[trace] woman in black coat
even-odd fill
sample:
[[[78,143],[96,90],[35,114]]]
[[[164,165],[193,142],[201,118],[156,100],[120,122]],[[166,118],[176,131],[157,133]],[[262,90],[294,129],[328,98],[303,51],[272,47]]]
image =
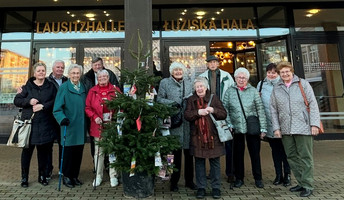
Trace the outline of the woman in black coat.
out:
[[[34,77],[31,77],[23,87],[21,93],[16,94],[14,101],[15,106],[22,108],[22,120],[28,119],[34,114],[32,121],[31,135],[30,136],[29,147],[22,150],[21,161],[22,176],[21,187],[28,187],[28,178],[31,158],[35,147],[37,148],[38,168],[39,171],[38,182],[45,186],[49,184],[46,178],[48,174],[48,162],[49,152],[51,151],[55,135],[54,126],[55,120],[52,113],[56,91],[54,85],[45,78],[46,74],[46,65],[43,63],[36,63],[33,67],[34,73]]]

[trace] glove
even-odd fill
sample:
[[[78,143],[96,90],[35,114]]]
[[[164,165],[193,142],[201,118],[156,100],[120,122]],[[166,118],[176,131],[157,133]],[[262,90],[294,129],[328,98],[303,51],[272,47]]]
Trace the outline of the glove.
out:
[[[60,125],[63,126],[67,126],[71,123],[70,122],[68,118],[64,118],[61,122]]]

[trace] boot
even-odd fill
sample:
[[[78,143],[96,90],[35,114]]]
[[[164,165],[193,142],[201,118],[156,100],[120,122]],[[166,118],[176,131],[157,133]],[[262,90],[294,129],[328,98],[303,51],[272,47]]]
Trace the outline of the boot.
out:
[[[276,174],[276,176],[273,182],[274,185],[278,185],[283,183],[283,176],[280,174]]]
[[[291,176],[288,172],[288,174],[285,174],[283,182],[283,185],[286,187],[291,185]]]
[[[38,178],[38,182],[42,184],[44,186],[48,185],[48,182],[46,176],[44,172],[40,172]]]
[[[28,177],[29,173],[28,175],[29,169],[22,168],[22,176],[21,183],[21,187],[26,187],[24,188],[28,187]]]

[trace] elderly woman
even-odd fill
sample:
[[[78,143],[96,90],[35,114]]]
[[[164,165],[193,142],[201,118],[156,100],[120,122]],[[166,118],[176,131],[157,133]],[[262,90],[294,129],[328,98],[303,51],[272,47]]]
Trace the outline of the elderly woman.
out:
[[[23,87],[21,92],[16,95],[14,100],[14,104],[19,107],[23,108],[22,113],[22,120],[27,120],[34,114],[29,144],[29,148],[25,148],[22,150],[21,161],[22,176],[21,185],[23,187],[28,187],[28,182],[30,163],[34,149],[37,148],[38,168],[39,173],[38,182],[45,186],[48,185],[47,177],[49,172],[48,171],[49,157],[55,137],[54,126],[55,120],[52,114],[53,105],[56,93],[56,89],[52,83],[51,83],[45,78],[46,74],[46,65],[43,63],[36,63],[33,67],[34,77],[31,77]]]
[[[102,182],[103,178],[104,162],[104,157],[103,148],[99,147],[98,143],[101,137],[101,124],[111,121],[113,111],[108,109],[105,102],[112,99],[116,96],[116,91],[120,92],[119,88],[109,83],[109,74],[107,70],[101,70],[97,72],[97,78],[98,84],[90,89],[86,99],[86,104],[85,111],[87,115],[91,120],[90,127],[90,136],[94,137],[95,141],[95,151],[94,156],[95,160],[96,178],[93,182],[93,186],[99,186]],[[112,188],[118,185],[118,179],[116,178],[117,174],[114,168],[110,168],[109,170],[110,184]],[[114,160],[109,159],[110,164]]]
[[[80,77],[83,72],[82,66],[73,63],[68,69],[69,80],[62,84],[59,88],[55,101],[53,112],[54,116],[61,127],[61,144],[63,145],[65,140],[62,170],[64,176],[63,183],[66,187],[72,188],[76,185],[82,185],[81,181],[78,179],[82,158],[86,132],[85,121],[85,106],[86,94],[84,85],[80,81]],[[66,125],[66,129],[65,138],[64,140],[64,131]]]
[[[224,106],[227,110],[228,114],[227,121],[232,130],[234,130],[233,144],[234,174],[236,179],[233,187],[241,187],[244,183],[244,171],[245,137],[249,153],[251,159],[252,171],[255,181],[256,187],[263,188],[260,155],[260,150],[261,146],[260,139],[264,137],[266,133],[266,119],[263,104],[257,90],[248,83],[249,77],[250,76],[249,71],[245,68],[239,68],[234,72],[235,81],[236,83],[229,88],[226,92],[224,100]],[[244,116],[255,116],[259,118],[260,130],[261,134],[254,134],[247,131],[247,120]]]
[[[196,196],[198,198],[204,198],[207,185],[206,170],[205,159],[209,158],[210,168],[210,175],[213,198],[217,199],[221,197],[221,193],[220,189],[221,185],[221,181],[220,156],[225,155],[225,150],[224,143],[220,142],[216,128],[210,116],[211,113],[216,120],[222,120],[226,118],[227,114],[219,98],[215,95],[212,96],[212,100],[209,105],[211,95],[208,89],[208,81],[203,77],[197,77],[194,82],[194,87],[195,91],[191,97],[187,101],[187,106],[185,112],[185,119],[190,122],[191,135],[190,152],[195,157],[196,181],[198,189]]]
[[[277,71],[280,75],[281,79],[274,88],[271,97],[271,104],[270,106],[274,136],[278,138],[282,137],[282,140],[289,164],[298,183],[297,186],[290,188],[290,192],[300,192],[300,197],[307,197],[311,195],[314,188],[314,181],[313,172],[314,168],[313,157],[313,136],[318,135],[318,129],[320,126],[320,117],[318,105],[312,88],[308,82],[300,78],[294,74],[294,70],[290,62],[282,62],[277,65]],[[304,91],[307,100],[309,104],[310,112],[308,112],[300,88],[299,83],[300,83]]]
[[[271,148],[273,161],[274,165],[275,171],[276,176],[273,182],[274,185],[278,185],[283,183],[284,186],[289,186],[291,181],[290,172],[290,168],[282,142],[281,138],[275,138],[273,133],[272,126],[270,110],[270,99],[273,88],[277,83],[280,79],[280,78],[276,70],[276,64],[270,63],[266,68],[266,72],[267,76],[264,80],[258,83],[257,88],[260,93],[263,104],[264,105],[267,122],[267,132],[266,137],[269,144]],[[284,169],[284,177],[283,173],[282,169]]]
[[[173,62],[169,69],[171,76],[162,80],[161,80],[157,97],[157,101],[164,104],[169,104],[177,107],[178,108],[184,107],[185,99],[192,94],[192,84],[186,73],[186,67],[182,63],[178,62]],[[181,149],[173,152],[174,156],[174,162],[175,166],[178,170],[171,175],[171,181],[170,190],[176,192],[178,191],[178,182],[180,178],[181,167],[182,153],[183,150],[184,154],[184,170],[185,186],[193,190],[197,189],[197,188],[193,181],[194,173],[193,160],[193,156],[191,156],[189,151],[190,133],[189,122],[183,119],[182,123],[179,127],[170,129],[171,135],[175,135],[179,138]]]

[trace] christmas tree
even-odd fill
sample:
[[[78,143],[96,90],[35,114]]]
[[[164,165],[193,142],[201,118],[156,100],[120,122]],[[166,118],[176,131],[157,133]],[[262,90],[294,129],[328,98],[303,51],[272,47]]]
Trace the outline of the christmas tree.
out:
[[[161,155],[161,165],[171,167],[173,166],[167,164],[167,155],[176,149],[181,147],[177,138],[171,135],[163,136],[161,132],[164,119],[168,118],[172,110],[169,106],[155,102],[154,99],[155,87],[160,78],[150,74],[145,66],[141,66],[142,61],[145,61],[150,54],[149,50],[144,54],[142,53],[143,47],[141,39],[138,33],[138,48],[137,52],[131,51],[132,56],[137,60],[138,64],[137,68],[133,72],[126,69],[121,69],[121,83],[124,88],[123,94],[117,93],[116,98],[107,102],[108,109],[115,110],[111,122],[104,124],[102,132],[102,139],[99,144],[107,154],[114,154],[116,158],[116,162],[109,167],[115,167],[118,172],[125,172],[134,174],[138,172],[143,172],[149,175],[157,175],[162,166],[156,163],[156,157]]]

